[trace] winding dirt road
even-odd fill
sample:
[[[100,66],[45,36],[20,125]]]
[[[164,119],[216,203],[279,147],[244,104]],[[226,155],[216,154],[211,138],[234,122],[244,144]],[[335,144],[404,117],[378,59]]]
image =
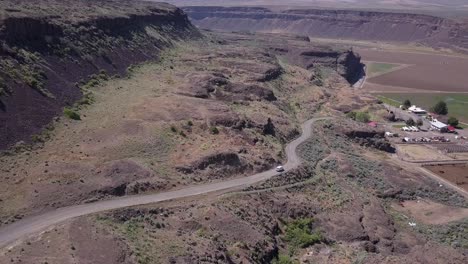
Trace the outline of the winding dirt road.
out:
[[[164,201],[192,196],[234,188],[238,188],[250,185],[270,178],[279,174],[274,169],[247,177],[234,179],[221,182],[207,184],[195,186],[173,191],[149,195],[133,196],[68,207],[53,210],[40,215],[28,217],[9,225],[0,228],[0,249],[30,235],[36,234],[54,225],[76,217],[82,216],[99,212],[121,208],[132,206],[148,204]],[[301,160],[296,151],[297,147],[311,136],[313,123],[317,121],[324,120],[330,118],[313,118],[302,124],[302,128],[303,132],[301,136],[287,145],[285,150],[288,160],[284,167],[286,172],[300,166]]]

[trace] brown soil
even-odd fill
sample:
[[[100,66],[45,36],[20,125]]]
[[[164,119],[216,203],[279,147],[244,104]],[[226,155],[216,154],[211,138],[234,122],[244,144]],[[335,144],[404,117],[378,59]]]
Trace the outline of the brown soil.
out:
[[[410,201],[405,201],[401,203],[395,203],[391,207],[398,211],[403,213],[408,214],[416,219],[416,221],[419,221],[425,224],[432,224],[439,225],[461,220],[468,217],[468,208],[464,208],[449,206],[428,200],[420,199],[422,200]]]
[[[129,247],[124,241],[117,239],[107,230],[101,226],[96,224],[94,219],[80,218],[66,223],[44,232],[38,236],[27,240],[23,245],[10,248],[1,252],[0,259],[0,263],[39,263],[60,264],[69,263],[92,264],[97,263],[102,264],[106,263],[125,264],[131,264],[135,263]]]
[[[394,71],[368,79],[369,84],[365,88],[372,90],[379,90],[379,88],[371,84],[382,85],[381,91],[391,91],[394,89],[389,89],[390,86],[405,87],[412,89],[432,91],[461,92],[468,92],[464,83],[468,82],[468,76],[459,70],[468,68],[468,58],[433,54],[413,53],[393,51],[388,51],[363,48],[357,48],[357,50],[364,60],[377,61],[392,63],[397,63],[411,65],[406,68]]]
[[[430,166],[424,167],[427,169],[433,172],[443,178],[447,180],[468,191],[468,171],[466,163],[461,165],[446,165],[434,166]]]
[[[432,148],[427,146],[421,145],[409,145],[399,144],[397,148],[398,153],[399,157],[406,161],[422,161],[445,160],[451,160],[452,158],[442,153],[436,148]]]

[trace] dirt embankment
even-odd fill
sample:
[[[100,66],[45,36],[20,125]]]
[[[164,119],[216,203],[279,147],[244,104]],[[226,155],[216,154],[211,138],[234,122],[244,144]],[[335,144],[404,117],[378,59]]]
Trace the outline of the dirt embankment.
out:
[[[344,10],[289,10],[281,12],[275,12],[265,8],[186,7],[184,9],[188,14],[194,24],[202,28],[217,30],[265,32],[275,32],[292,33],[316,37],[329,38],[408,42],[420,42],[437,48],[448,47],[462,50],[468,48],[467,33],[468,25],[451,20],[434,16],[415,14]]]
[[[64,106],[71,106],[86,93],[86,87],[94,85],[88,81],[92,74],[100,73],[108,76],[125,74],[128,66],[155,58],[162,49],[171,46],[174,42],[200,36],[199,32],[194,28],[183,11],[171,5],[136,1],[129,6],[125,1],[116,0],[94,3],[100,8],[89,8],[87,1],[65,1],[43,0],[33,4],[43,8],[36,8],[27,1],[3,1],[0,5],[0,136],[0,149],[4,149],[21,140],[28,142],[31,135],[39,133],[43,127],[51,121],[54,116],[60,115]]]

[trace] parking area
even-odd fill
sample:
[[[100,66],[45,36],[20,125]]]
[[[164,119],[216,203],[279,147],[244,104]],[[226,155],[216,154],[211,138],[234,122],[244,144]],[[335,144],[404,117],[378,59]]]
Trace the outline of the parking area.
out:
[[[468,138],[468,129],[456,129],[456,133],[442,133],[438,131],[431,128],[431,124],[429,120],[424,116],[415,114],[399,108],[388,105],[385,105],[388,111],[393,112],[398,122],[383,124],[387,132],[398,133],[402,138],[407,137],[411,139],[417,139],[428,138],[434,141],[443,141],[443,138],[447,139],[451,142],[462,142],[467,140],[462,138]],[[409,126],[405,124],[405,120],[413,119],[416,123],[418,120],[422,121],[422,126],[417,127],[415,126]],[[405,131],[402,129],[406,127]],[[436,138],[440,138],[439,140]]]
[[[452,133],[442,133],[439,131],[431,129],[431,123],[425,118],[391,106],[387,110],[394,112],[397,122],[392,122],[382,123],[377,126],[386,132],[387,139],[396,146],[398,156],[402,161],[421,163],[427,162],[431,163],[440,161],[444,162],[448,162],[452,161],[457,162],[468,160],[468,142],[465,130],[457,130],[458,134]],[[403,121],[410,119],[417,120],[422,120],[423,125],[416,128],[414,125],[412,129],[402,129],[410,127]]]

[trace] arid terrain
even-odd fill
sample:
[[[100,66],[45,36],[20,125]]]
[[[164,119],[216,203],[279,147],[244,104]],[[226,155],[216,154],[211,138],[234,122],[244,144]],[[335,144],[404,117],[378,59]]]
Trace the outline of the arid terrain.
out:
[[[41,0],[40,5],[51,9],[36,9],[27,0],[0,2],[0,82],[1,121],[0,185],[0,244],[9,241],[0,251],[0,263],[126,263],[468,263],[468,193],[453,187],[466,187],[464,140],[430,145],[402,143],[401,138],[416,135],[399,129],[408,113],[390,112],[388,105],[375,95],[392,87],[431,93],[440,91],[461,93],[465,91],[463,69],[468,69],[461,38],[450,35],[442,47],[431,45],[443,34],[460,30],[462,25],[425,15],[386,14],[384,24],[393,31],[383,38],[366,26],[353,36],[370,36],[360,44],[355,40],[314,38],[306,32],[265,30],[213,31],[194,27],[197,8],[187,9],[191,22],[182,10],[167,4],[115,0],[98,2]],[[332,38],[347,34],[339,23],[357,20],[355,11],[339,13],[332,34],[322,27],[323,37]],[[284,18],[310,16],[310,11],[284,11]],[[238,8],[234,20],[218,24],[236,27],[251,27],[238,20]],[[225,188],[217,186],[255,177],[262,178]],[[323,24],[330,24],[330,12],[316,12]],[[170,198],[147,202],[131,202],[165,194]],[[247,8],[242,16],[253,16],[263,9]],[[372,25],[382,25],[382,18],[377,19],[364,12]],[[402,45],[387,41],[396,36],[399,31]],[[456,161],[459,165],[436,164],[437,161]],[[300,126],[307,121],[308,136],[298,137],[306,131]],[[15,237],[15,224],[25,235]],[[274,171],[277,165],[285,165],[285,172]],[[213,16],[212,9],[203,11],[203,16]],[[418,47],[413,44],[421,39],[428,41]],[[399,133],[399,137],[385,135],[388,131]],[[286,22],[272,17],[278,25]],[[427,130],[426,135],[440,135]],[[306,140],[297,147],[294,142]]]
[[[97,9],[89,5],[87,1],[66,1],[42,0],[33,2],[8,0],[0,2],[0,84],[0,123],[5,125],[0,126],[0,149],[5,149],[20,141],[27,143],[31,142],[31,135],[37,135],[66,107],[70,108],[76,105],[85,105],[93,100],[87,94],[87,89],[93,87],[99,79],[123,75],[129,66],[154,58],[163,50],[173,45],[174,41],[200,38],[199,33],[188,20],[187,16],[179,9],[168,4],[144,2],[140,1],[131,4],[120,1],[103,1]]]
[[[354,54],[345,50],[331,52],[318,47],[311,49],[306,41],[285,36],[275,42],[272,36],[227,35],[220,39],[215,35],[201,42],[193,42],[189,45],[182,44],[161,55],[158,62],[131,69],[130,78],[112,79],[105,82],[93,91],[93,103],[79,111],[81,120],[60,119],[48,133],[49,140],[30,146],[26,145],[9,152],[2,159],[3,183],[16,186],[14,190],[2,192],[2,211],[13,216],[23,211],[29,213],[108,197],[165,190],[184,185],[225,179],[229,177],[247,175],[265,170],[284,161],[283,144],[298,135],[300,124],[315,113],[330,97],[322,86],[334,84],[335,90],[349,85],[345,78],[353,78],[353,67],[360,67],[359,58],[350,59]],[[315,89],[306,89],[312,74],[305,69],[287,62],[304,64],[318,63],[330,78]],[[285,50],[283,40],[295,46],[295,50]],[[302,48],[304,53],[313,51],[315,55],[301,55]],[[285,68],[290,68],[290,75],[284,75]]]

